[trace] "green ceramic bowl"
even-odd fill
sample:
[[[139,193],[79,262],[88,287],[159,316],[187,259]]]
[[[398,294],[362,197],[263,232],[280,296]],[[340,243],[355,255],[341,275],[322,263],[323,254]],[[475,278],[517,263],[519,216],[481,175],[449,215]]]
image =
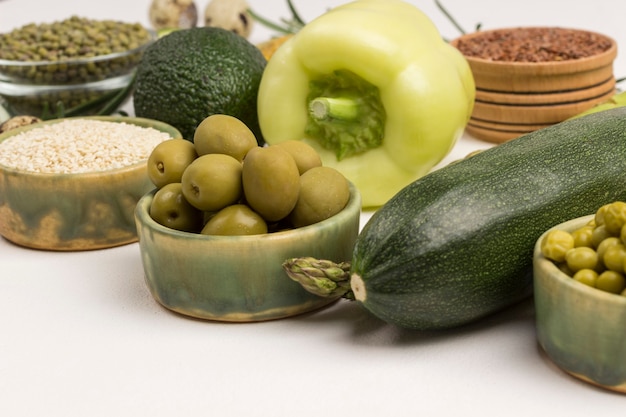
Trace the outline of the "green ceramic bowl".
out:
[[[296,229],[255,236],[210,236],[177,231],[158,224],[149,216],[149,209],[155,191],[149,193],[139,201],[135,213],[146,283],[155,300],[170,310],[189,316],[204,319],[233,322],[251,322],[283,318],[315,310],[331,303],[337,299],[323,298],[309,293],[286,275],[282,268],[282,263],[291,257],[309,256],[336,261],[350,260],[359,229],[361,202],[360,196],[355,187],[351,185],[351,198],[343,211],[332,217],[316,224]]]
[[[537,241],[534,253],[534,292],[536,311],[536,321],[538,342],[552,361],[559,367],[579,379],[610,390],[626,393],[626,297],[601,291],[577,282],[559,270],[555,264],[541,255],[540,244],[545,234]],[[555,227],[562,230],[572,231],[582,226],[592,219],[592,215],[565,222]]]
[[[0,165],[0,234],[8,240],[22,246],[39,249],[63,251],[90,250],[117,246],[138,241],[133,214],[135,206],[140,198],[154,187],[147,174],[147,160],[127,167],[105,171],[76,174],[60,174],[27,172]],[[156,129],[167,133],[172,137],[181,137],[180,132],[173,127],[154,120],[116,116],[88,117],[87,118],[113,122],[123,122]],[[16,134],[39,127],[43,124],[57,123],[65,119],[57,119],[11,130],[0,135],[0,142]]]

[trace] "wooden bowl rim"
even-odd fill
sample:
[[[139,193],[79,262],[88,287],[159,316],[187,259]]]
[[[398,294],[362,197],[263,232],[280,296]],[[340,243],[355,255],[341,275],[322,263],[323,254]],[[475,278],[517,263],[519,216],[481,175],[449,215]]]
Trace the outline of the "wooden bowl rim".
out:
[[[482,58],[463,55],[476,69],[485,68],[497,68],[501,70],[508,67],[518,70],[529,70],[533,71],[539,68],[556,68],[560,70],[559,73],[579,72],[604,66],[612,63],[617,55],[617,42],[612,38],[604,34],[584,29],[573,28],[557,26],[518,26],[514,27],[507,27],[476,31],[468,34],[463,35],[450,41],[450,44],[455,47],[460,41],[477,37],[487,34],[499,31],[513,31],[521,29],[558,29],[574,31],[591,34],[606,39],[612,44],[606,51],[583,58],[559,61],[531,62],[505,61],[496,61]]]

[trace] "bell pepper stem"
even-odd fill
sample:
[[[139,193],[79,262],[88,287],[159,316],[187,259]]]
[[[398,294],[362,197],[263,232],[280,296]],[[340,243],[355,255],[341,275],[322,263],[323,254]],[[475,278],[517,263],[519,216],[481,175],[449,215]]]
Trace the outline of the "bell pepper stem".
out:
[[[317,97],[310,101],[309,106],[309,110],[311,117],[317,120],[324,120],[335,119],[349,121],[355,120],[358,116],[359,112],[359,103],[354,99],[346,98]]]

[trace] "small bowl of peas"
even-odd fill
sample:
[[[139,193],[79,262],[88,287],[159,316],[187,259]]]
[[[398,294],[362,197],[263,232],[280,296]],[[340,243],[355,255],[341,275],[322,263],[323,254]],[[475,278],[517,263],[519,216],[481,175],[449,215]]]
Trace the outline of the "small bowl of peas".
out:
[[[108,20],[97,20],[74,16],[65,19],[49,23],[32,23],[5,33],[0,33],[0,96],[5,102],[5,106],[12,115],[25,114],[45,119],[96,114],[112,114],[129,97],[130,89],[135,70],[146,48],[156,40],[156,34],[137,23]]]
[[[583,381],[613,391],[626,393],[626,363],[622,360],[626,355],[626,333],[623,328],[626,321],[626,281],[625,277],[626,257],[626,203],[615,202],[601,207],[596,213],[562,223],[545,232],[535,244],[533,259],[537,338],[540,346],[550,360],[567,373]]]

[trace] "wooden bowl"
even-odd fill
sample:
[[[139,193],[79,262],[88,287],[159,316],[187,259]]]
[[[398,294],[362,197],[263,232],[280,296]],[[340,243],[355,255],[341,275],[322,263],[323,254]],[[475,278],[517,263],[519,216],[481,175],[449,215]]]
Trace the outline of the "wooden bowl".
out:
[[[613,73],[613,63],[617,53],[617,44],[613,39],[598,33],[580,30],[554,27],[517,27],[475,32],[455,39],[450,43],[463,53],[471,68],[476,84],[476,103],[467,131],[478,138],[500,143],[550,124],[557,123],[584,111],[609,98],[615,93],[615,79]],[[575,50],[576,43],[585,45],[580,51]],[[546,50],[554,50],[561,55],[549,55]]]
[[[287,276],[281,264],[289,258],[307,256],[339,262],[351,259],[359,228],[361,205],[360,195],[354,185],[350,184],[351,197],[347,205],[340,213],[318,223],[295,229],[260,235],[244,236],[213,236],[177,231],[158,224],[149,216],[149,210],[155,191],[149,193],[139,201],[135,213],[141,256],[148,288],[155,300],[166,308],[184,315],[202,319],[230,322],[253,322],[284,318],[322,308],[338,299],[315,296]]]
[[[597,33],[583,30],[553,27],[516,27],[473,32],[453,40],[451,44],[461,50],[470,66],[478,89],[505,92],[535,93],[576,90],[592,87],[605,82],[613,77],[613,62],[617,54],[617,43],[607,36]],[[516,36],[520,43],[529,41],[534,48],[558,48],[567,54],[576,45],[551,43],[544,45],[539,43],[551,42],[559,37],[567,42],[574,42],[581,37],[585,37],[585,42],[603,44],[602,49],[588,56],[568,59],[551,59],[543,61],[523,61],[518,58],[509,57],[505,53],[501,57],[489,58],[470,55],[474,53],[480,55],[479,46],[472,48],[468,46],[475,42],[484,45],[483,49],[493,47],[497,51],[499,45]],[[542,31],[549,34],[545,36],[541,35]]]
[[[147,159],[125,167],[103,171],[65,174],[31,172],[0,165],[0,235],[12,242],[25,247],[47,250],[65,251],[92,250],[122,245],[138,241],[133,216],[135,206],[140,198],[154,187],[147,174]],[[180,132],[171,126],[154,120],[114,116],[86,117],[109,122],[123,122],[144,127],[152,127],[173,137],[181,137]],[[0,135],[0,142],[19,134],[48,124],[57,123],[68,119],[57,119],[14,129]]]
[[[626,355],[626,333],[623,328],[626,321],[626,297],[605,292],[585,285],[576,281],[564,273],[551,261],[542,256],[540,245],[548,230],[538,240],[534,250],[534,294],[536,313],[537,338],[540,346],[555,364],[569,374],[588,383],[614,391],[626,393],[626,363],[623,359]],[[565,222],[552,228],[571,232],[588,223],[595,216],[591,215]]]

